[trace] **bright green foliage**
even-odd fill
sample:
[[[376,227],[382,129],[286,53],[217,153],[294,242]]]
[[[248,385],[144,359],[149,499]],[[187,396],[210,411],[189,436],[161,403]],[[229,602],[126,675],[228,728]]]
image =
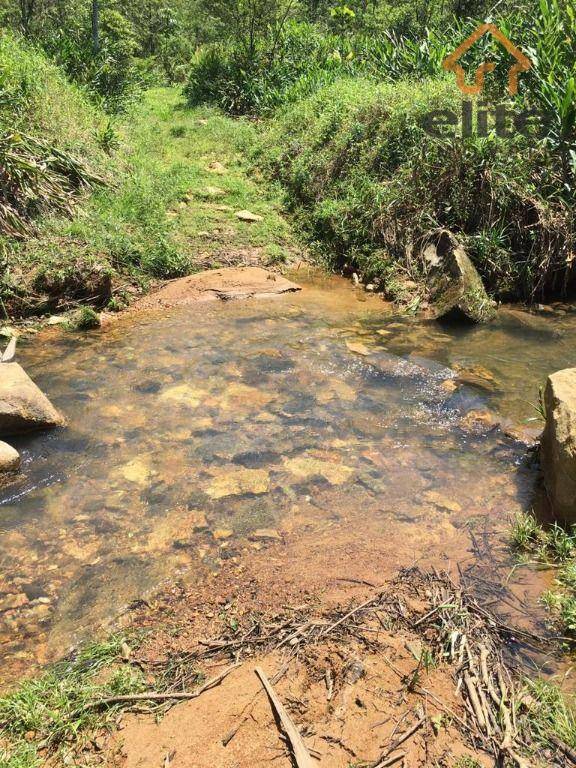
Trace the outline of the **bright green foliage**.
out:
[[[424,77],[441,72],[441,63],[451,48],[432,31],[427,31],[422,42],[396,37],[392,32],[373,37],[361,35],[349,36],[323,32],[315,25],[290,21],[278,31],[277,37],[270,39],[264,35],[249,49],[235,41],[231,43],[217,43],[200,49],[193,61],[189,80],[185,90],[190,104],[209,103],[215,104],[234,114],[267,113],[284,104],[293,102],[340,78],[356,75],[370,76],[380,80],[394,80],[413,75]]]
[[[139,669],[119,663],[122,638],[113,636],[105,642],[88,646],[82,650],[71,660],[65,660],[48,669],[41,677],[21,683],[14,691],[0,699],[0,767],[5,768],[33,768],[45,764],[46,754],[56,754],[63,764],[72,764],[75,752],[89,740],[95,729],[103,727],[116,708],[110,707],[104,716],[98,708],[86,705],[103,698],[142,691],[146,685]],[[39,744],[43,746],[44,756],[38,754]],[[26,740],[32,732],[34,736],[33,741]]]
[[[446,15],[443,24],[430,8],[436,26],[414,33],[416,22],[408,24],[412,37],[387,28],[366,36],[366,12],[357,4],[332,6],[331,23],[314,25],[283,17],[262,28],[257,26],[248,46],[240,35],[198,50],[185,91],[190,104],[213,103],[233,114],[262,114],[275,117],[266,142],[264,166],[288,188],[288,203],[314,244],[336,264],[354,266],[367,280],[381,280],[393,295],[399,271],[416,279],[421,265],[409,256],[417,239],[432,228],[447,227],[462,238],[488,289],[501,299],[532,299],[569,288],[573,284],[574,210],[576,160],[574,54],[576,27],[572,0],[562,7],[554,0],[534,0],[525,4],[529,14],[509,3],[501,7],[507,14],[494,19],[505,34],[527,51],[535,65],[522,79],[515,108],[534,109],[545,116],[545,136],[498,138],[494,131],[485,137],[460,140],[433,138],[422,128],[427,112],[448,107],[457,114],[461,111],[461,94],[452,87],[454,78],[442,69],[444,58],[478,25],[476,20]],[[487,35],[462,62],[472,73],[483,60],[496,61],[496,70],[488,77],[486,97],[498,104],[505,90],[510,63],[502,47]],[[328,9],[319,2],[309,9],[311,17],[325,20]],[[479,11],[481,4],[472,4],[468,11]],[[382,91],[382,81],[395,85]]]
[[[0,288],[0,297],[12,315],[54,313],[64,303],[88,301],[96,307],[121,308],[134,290],[146,288],[152,278],[175,278],[204,267],[228,265],[229,253],[248,248],[258,249],[264,262],[282,260],[289,238],[288,225],[279,214],[279,195],[273,184],[263,189],[247,174],[240,150],[255,144],[255,126],[208,110],[191,111],[183,109],[181,95],[174,89],[149,90],[140,104],[116,124],[114,141],[120,148],[114,161],[116,171],[112,183],[97,190],[71,218],[53,217],[37,223],[37,234],[19,243],[10,242],[5,263],[4,283]],[[250,226],[240,226],[234,211],[249,209],[264,216],[262,221]],[[207,237],[205,233],[223,229],[233,231],[232,242],[223,244],[221,236]],[[224,175],[215,175],[208,167],[211,161],[218,161],[227,168]],[[205,188],[218,185],[224,196],[211,199]]]
[[[450,81],[399,82],[379,86],[368,79],[342,79],[278,113],[267,133],[259,162],[287,188],[287,202],[312,241],[335,264],[354,266],[368,280],[380,279],[390,288],[399,269],[415,279],[421,276],[419,260],[411,257],[411,247],[426,231],[445,226],[461,236],[488,289],[501,297],[530,297],[549,287],[549,279],[568,271],[568,256],[573,246],[573,213],[565,203],[547,201],[548,174],[558,159],[547,154],[545,147],[522,138],[500,139],[495,136],[459,140],[431,137],[422,126],[426,116],[432,109],[447,108],[459,112],[460,96]]]
[[[482,13],[482,3],[472,3],[466,8],[439,7],[432,3],[416,12],[423,24],[412,21],[406,25],[381,21],[372,29],[366,20],[369,14],[357,4],[331,6],[329,17],[339,21],[328,30],[317,24],[298,23],[283,16],[261,29],[257,25],[248,46],[239,35],[233,35],[214,45],[200,49],[193,60],[186,93],[191,104],[213,103],[234,114],[269,113],[282,104],[291,103],[338,79],[354,76],[369,77],[378,82],[410,78],[445,77],[441,62],[475,29],[482,17],[466,18],[466,14]],[[545,115],[548,144],[561,161],[550,168],[550,184],[555,186],[558,193],[574,193],[576,173],[576,57],[573,52],[576,33],[576,7],[573,0],[561,4],[556,0],[529,0],[521,10],[515,3],[499,5],[499,15],[493,20],[502,31],[528,54],[533,64],[531,71],[522,77],[517,106],[536,109]],[[507,81],[509,58],[503,48],[488,35],[481,39],[461,61],[472,73],[482,61],[495,61],[496,69],[488,78],[484,96],[500,101]],[[380,18],[378,14],[391,11],[386,2],[373,5],[372,19]],[[318,17],[319,7],[311,16]]]
[[[531,552],[535,551],[545,544],[545,533],[532,513],[520,513],[515,516],[512,526],[511,533],[511,542],[513,547],[521,553]]]
[[[63,69],[70,79],[84,86],[86,90],[101,107],[108,112],[113,113],[124,111],[137,97],[150,78],[146,66],[135,58],[137,46],[135,32],[129,20],[116,9],[104,9],[100,16],[100,34],[98,51],[93,49],[90,37],[86,29],[78,24],[78,18],[73,19],[70,27],[57,27],[41,37],[42,47]]]
[[[569,191],[575,192],[576,176],[576,3],[572,0],[561,3],[557,0],[540,0],[540,12],[536,17],[536,24],[531,28],[532,32],[527,51],[534,65],[529,75],[531,80],[530,93],[534,102],[545,112],[549,128],[548,139],[552,146],[561,153],[563,160],[563,181]]]
[[[103,179],[93,168],[105,165],[105,157],[96,140],[101,116],[78,89],[67,82],[59,69],[41,54],[7,34],[0,36],[0,165],[2,176],[0,192],[0,255],[6,248],[6,237],[20,238],[33,232],[33,223],[41,215],[54,211],[70,215],[73,209],[74,195],[88,187],[102,183]]]
[[[569,529],[564,528],[556,523],[545,529],[537,520],[532,513],[523,513],[516,516],[513,522],[511,537],[513,546],[520,552],[531,553],[538,559],[545,562],[552,562],[562,564],[570,563],[571,559],[576,556],[576,526]]]
[[[78,152],[84,159],[93,158],[95,162],[100,160],[94,141],[94,133],[104,116],[89,102],[82,91],[67,80],[63,72],[39,51],[6,31],[0,35],[0,129],[4,131],[21,132],[34,135],[41,140],[56,143],[61,150]]]

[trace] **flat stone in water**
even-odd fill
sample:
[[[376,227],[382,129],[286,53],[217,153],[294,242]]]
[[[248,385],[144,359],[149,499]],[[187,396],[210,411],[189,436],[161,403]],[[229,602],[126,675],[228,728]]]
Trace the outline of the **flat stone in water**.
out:
[[[219,499],[228,496],[232,496],[248,494],[260,494],[268,492],[270,485],[269,473],[261,469],[245,469],[241,470],[226,470],[220,475],[216,475],[205,489],[208,496],[213,499]]]

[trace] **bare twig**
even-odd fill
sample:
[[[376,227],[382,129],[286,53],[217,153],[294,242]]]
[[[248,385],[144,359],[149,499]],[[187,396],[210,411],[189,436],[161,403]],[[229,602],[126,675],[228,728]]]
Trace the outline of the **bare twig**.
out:
[[[336,628],[346,621],[361,610],[367,607],[371,604],[377,600],[380,595],[376,596],[373,596],[347,613],[332,624],[326,628],[321,631],[320,637],[324,637],[325,635],[329,634]]]
[[[294,724],[290,716],[274,690],[263,670],[258,667],[255,670],[262,683],[267,693],[273,707],[291,744],[295,761],[298,768],[315,768],[312,758],[298,730]]]
[[[405,758],[406,754],[405,752],[400,752],[395,755],[393,755],[379,762],[374,768],[386,768],[401,760]]]
[[[400,746],[418,731],[424,724],[427,718],[425,716],[420,719],[406,731],[393,741],[393,742],[383,754],[380,759],[373,768],[384,768],[384,766],[389,765],[387,759],[391,753],[395,752],[398,748]]]
[[[223,680],[233,671],[241,665],[241,663],[235,663],[196,690],[191,692],[167,692],[163,693],[151,692],[136,694],[118,695],[120,696],[110,697],[89,703],[85,708],[95,708],[112,705],[117,703],[143,701],[164,701],[172,699],[177,700],[187,700],[196,698],[206,691],[216,686]]]

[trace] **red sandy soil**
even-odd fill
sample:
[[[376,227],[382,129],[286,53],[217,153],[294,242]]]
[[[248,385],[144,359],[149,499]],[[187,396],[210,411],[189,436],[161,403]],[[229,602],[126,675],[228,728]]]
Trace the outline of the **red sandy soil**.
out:
[[[406,686],[418,665],[413,646],[419,642],[415,632],[387,629],[386,616],[374,617],[357,636],[345,642],[334,636],[297,650],[290,660],[290,642],[283,649],[241,658],[242,665],[217,686],[196,699],[176,705],[159,722],[154,715],[126,715],[105,751],[107,759],[124,768],[247,768],[270,765],[288,768],[294,761],[254,668],[263,667],[303,736],[319,767],[336,768],[375,763],[395,739],[425,716],[425,722],[394,754],[404,753],[394,765],[412,768],[419,766],[454,766],[461,755],[474,756],[482,766],[493,764],[488,756],[476,753],[446,714],[447,708],[462,718],[465,711],[448,666],[419,671],[419,683],[430,695],[412,692]],[[303,508],[282,524],[277,541],[222,542],[222,561],[165,590],[156,599],[128,616],[128,623],[148,633],[137,655],[146,668],[177,654],[196,651],[231,626],[245,627],[255,620],[265,625],[294,610],[318,620],[329,611],[357,605],[372,595],[402,565],[413,563],[411,555],[427,545],[427,559],[439,566],[449,566],[440,540],[408,540],[392,554],[383,543],[385,536],[381,523],[370,517],[362,520],[356,512],[353,517],[312,522]],[[231,663],[230,655],[203,661],[202,671],[207,680],[215,676]],[[449,545],[462,552],[466,550],[466,537],[462,532]],[[334,682],[333,695],[328,699],[327,673]]]

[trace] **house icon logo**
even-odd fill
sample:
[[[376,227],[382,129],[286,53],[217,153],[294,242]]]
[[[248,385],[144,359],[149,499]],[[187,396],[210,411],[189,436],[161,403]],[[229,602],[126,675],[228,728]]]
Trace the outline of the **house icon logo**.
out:
[[[445,70],[452,71],[456,74],[457,84],[464,95],[479,95],[483,90],[486,73],[494,71],[496,64],[492,62],[484,62],[478,68],[475,74],[475,81],[473,85],[466,84],[466,74],[459,61],[462,56],[478,41],[486,34],[491,34],[506,50],[516,61],[510,67],[508,75],[508,91],[510,95],[515,95],[518,90],[518,77],[519,73],[530,69],[532,65],[529,59],[492,23],[485,23],[478,26],[474,32],[451,54],[444,60],[442,65]]]

